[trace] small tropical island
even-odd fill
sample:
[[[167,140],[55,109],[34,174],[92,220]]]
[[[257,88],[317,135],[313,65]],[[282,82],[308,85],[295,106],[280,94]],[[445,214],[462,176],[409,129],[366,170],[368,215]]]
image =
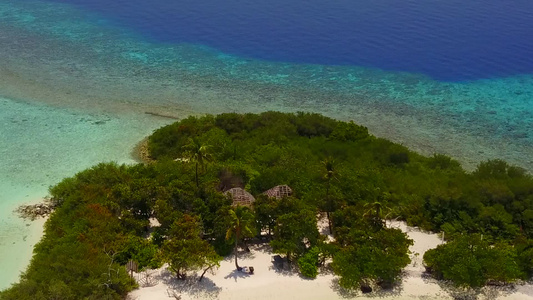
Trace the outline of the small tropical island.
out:
[[[242,114],[230,113],[187,118],[157,130],[146,140],[144,162],[136,165],[99,164],[51,187],[49,205],[54,209],[46,223],[44,237],[35,247],[31,263],[18,282],[0,293],[1,299],[133,299],[131,291],[156,285],[152,270],[164,270],[173,280],[161,298],[190,299],[201,293],[207,281],[214,291],[217,285],[210,278],[223,263],[232,269],[224,278],[246,285],[246,279],[269,271],[310,282],[325,275],[332,280],[328,288],[343,298],[367,295],[400,295],[406,268],[415,261],[422,261],[425,279],[474,297],[488,285],[510,290],[533,277],[533,177],[524,170],[500,160],[481,162],[473,172],[466,172],[458,162],[445,155],[422,156],[401,145],[370,135],[366,127],[312,113],[265,112],[260,114]],[[422,232],[438,233],[439,244],[423,253],[409,251],[414,243],[404,228],[416,228]],[[254,253],[271,268],[247,265]],[[186,291],[180,288],[179,282],[188,282]]]

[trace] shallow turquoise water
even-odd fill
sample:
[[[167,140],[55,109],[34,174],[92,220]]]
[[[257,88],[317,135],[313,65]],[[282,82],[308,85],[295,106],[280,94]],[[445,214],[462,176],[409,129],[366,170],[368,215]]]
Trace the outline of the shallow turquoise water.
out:
[[[130,153],[133,146],[153,129],[169,121],[158,119],[140,119],[134,116],[123,115],[119,117],[100,113],[88,113],[71,109],[56,108],[41,104],[28,104],[0,98],[0,171],[0,268],[0,289],[15,281],[28,262],[32,247],[41,236],[41,222],[24,221],[13,214],[13,210],[20,204],[40,201],[47,193],[48,187],[66,177],[102,161],[116,161],[120,163],[131,163]]]
[[[441,82],[420,74],[389,72],[371,68],[285,63],[247,59],[223,53],[215,49],[196,44],[169,44],[148,41],[100,15],[87,13],[68,5],[34,1],[14,1],[0,0],[0,96],[0,142],[0,183],[3,192],[0,196],[0,270],[15,270],[0,274],[0,288],[7,286],[27,262],[29,247],[38,236],[35,228],[12,216],[11,212],[17,204],[34,201],[44,196],[48,186],[67,176],[101,161],[131,162],[129,153],[136,142],[156,128],[173,120],[153,117],[153,113],[177,117],[193,113],[256,112],[267,110],[296,111],[301,110],[318,112],[345,120],[352,119],[369,127],[372,133],[404,144],[428,155],[437,152],[449,154],[471,169],[481,160],[500,157],[533,172],[533,75],[527,74],[510,77],[458,82]]]

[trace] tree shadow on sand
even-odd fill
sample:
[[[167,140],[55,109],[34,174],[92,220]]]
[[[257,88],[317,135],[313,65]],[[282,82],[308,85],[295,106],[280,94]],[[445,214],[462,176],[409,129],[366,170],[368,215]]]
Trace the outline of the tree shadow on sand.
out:
[[[268,268],[269,272],[273,270],[276,274],[284,276],[298,276],[299,274],[298,270],[294,265],[294,263],[288,263],[284,258],[283,262],[279,263],[272,262],[272,263]]]
[[[248,244],[252,252],[263,252],[271,254],[272,253],[272,249],[269,243],[267,242],[261,241],[257,241],[255,242],[249,242]]]
[[[235,269],[223,278],[228,279],[229,279],[233,278],[237,283],[238,279],[245,279],[251,276],[251,274],[241,271]]]
[[[392,297],[397,298],[401,296],[403,292],[403,285],[401,281],[389,287],[380,287],[378,286],[374,287],[374,291],[371,293],[367,294],[367,297],[372,298],[383,298]]]
[[[502,297],[507,296],[516,292],[517,290],[515,284],[507,284],[495,286],[494,285],[490,285],[480,288],[464,288],[458,287],[447,281],[436,281],[442,290],[448,293],[453,299],[460,300],[475,300],[480,298],[483,299],[496,299]]]
[[[330,288],[336,292],[337,294],[343,298],[349,299],[350,298],[354,298],[360,294],[358,292],[353,290],[349,290],[344,288],[339,285],[339,279],[337,278],[333,278],[330,284]]]
[[[334,275],[334,272],[332,267],[331,262],[327,262],[320,266],[319,267],[319,274],[324,275]]]
[[[157,270],[151,269],[147,269],[138,273],[134,273],[134,279],[136,280],[140,287],[151,287],[156,285],[159,283],[160,271],[156,269]]]
[[[170,271],[166,270],[162,270],[156,278],[167,286],[170,292],[174,292],[178,294],[186,293],[192,295],[201,299],[218,299],[218,296],[222,288],[216,286],[216,284],[210,279],[205,276],[201,282],[198,281],[200,277],[196,274],[188,277],[184,280],[180,280],[175,277]]]
[[[373,291],[364,295],[367,297],[370,298],[383,298],[392,297],[396,298],[401,296],[403,291],[403,286],[401,281],[396,284],[385,288],[378,285],[372,285]],[[363,295],[359,290],[346,289],[340,286],[339,282],[339,278],[335,278],[331,281],[330,286],[337,294],[343,298],[352,298]]]
[[[422,277],[425,283],[435,283],[452,298],[458,300],[475,300],[480,298],[483,299],[495,299],[513,294],[519,291],[522,287],[526,286],[527,282],[521,282],[505,284],[501,284],[494,282],[493,283],[480,288],[465,288],[454,285],[451,281],[434,279],[428,272],[423,272]],[[533,296],[533,287],[531,293]]]
[[[298,267],[295,266],[294,263],[289,265],[284,265],[283,267],[279,266],[278,266],[273,263],[273,264],[268,267],[269,272],[270,271],[274,271],[277,275],[280,275],[286,277],[297,277],[303,280],[308,281],[312,281],[316,279],[317,278],[313,278],[307,277],[303,275],[299,272]],[[320,272],[318,276],[323,275],[325,275],[324,274]]]
[[[251,260],[255,258],[255,254],[253,253],[256,251],[248,251],[244,249],[240,249],[238,252],[238,256],[239,260],[244,260],[248,259]],[[231,259],[229,260],[234,260],[234,257],[230,257]]]

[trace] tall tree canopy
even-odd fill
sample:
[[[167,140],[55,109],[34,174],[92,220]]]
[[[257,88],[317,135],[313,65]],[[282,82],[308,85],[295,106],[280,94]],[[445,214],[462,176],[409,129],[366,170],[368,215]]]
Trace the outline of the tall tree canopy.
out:
[[[214,266],[219,266],[219,263],[222,259],[208,242],[202,239],[202,229],[200,225],[200,220],[196,217],[185,214],[175,221],[169,231],[168,239],[164,242],[161,250],[162,254],[163,260],[169,264],[169,268],[175,273],[179,279],[185,279],[187,271],[193,271],[206,268],[211,268]]]
[[[501,243],[491,246],[487,241],[483,241],[481,235],[466,235],[457,238],[445,244],[440,245],[436,248],[428,251],[424,254],[424,262],[430,271],[435,277],[452,281],[459,286],[478,287],[485,285],[490,280],[508,282],[515,280],[524,276],[516,259],[518,255],[517,250],[510,245]]]

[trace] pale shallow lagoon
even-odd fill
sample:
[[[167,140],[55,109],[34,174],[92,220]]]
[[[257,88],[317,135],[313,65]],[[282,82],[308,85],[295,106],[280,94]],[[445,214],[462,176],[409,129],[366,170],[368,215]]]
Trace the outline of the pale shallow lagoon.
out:
[[[72,109],[56,108],[41,104],[22,103],[0,98],[0,240],[0,281],[0,290],[17,280],[19,274],[27,265],[32,252],[32,247],[41,237],[42,221],[25,221],[13,214],[13,210],[20,204],[37,202],[47,195],[48,187],[64,178],[100,162],[115,161],[119,163],[135,163],[130,155],[135,144],[158,127],[170,121],[146,116],[140,117],[129,115],[113,116],[108,114],[86,113]]]

